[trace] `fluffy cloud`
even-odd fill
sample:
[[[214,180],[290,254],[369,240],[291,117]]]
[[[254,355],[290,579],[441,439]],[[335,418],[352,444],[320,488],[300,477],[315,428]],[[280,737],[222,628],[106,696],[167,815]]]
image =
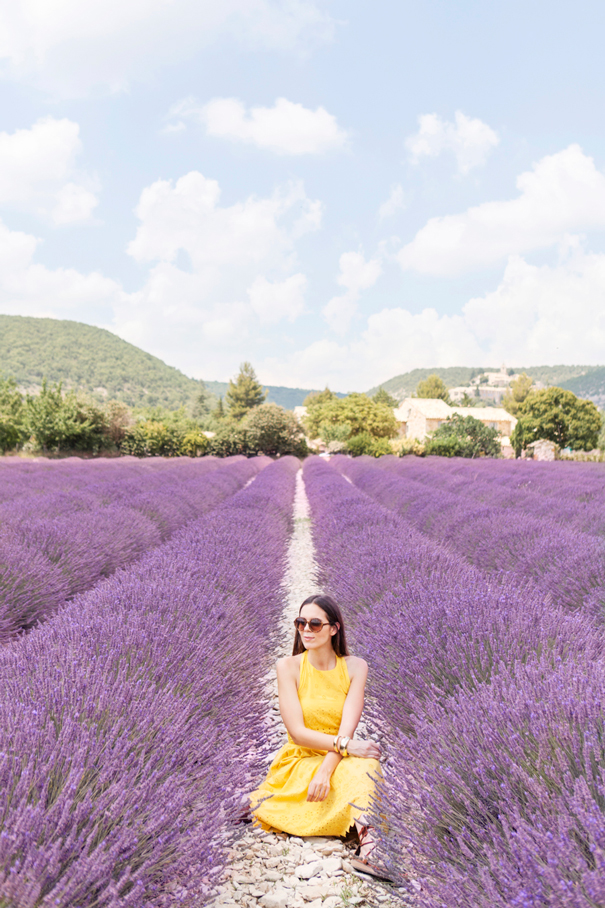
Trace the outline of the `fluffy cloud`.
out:
[[[340,285],[347,289],[345,293],[330,300],[323,309],[323,314],[330,327],[337,333],[344,334],[349,330],[350,324],[357,310],[357,304],[362,291],[371,288],[382,273],[382,264],[377,258],[366,261],[362,253],[348,252],[341,255],[339,260],[340,272],[337,280]]]
[[[18,231],[10,231],[0,220],[0,310],[4,313],[43,317],[74,318],[97,324],[109,326],[115,312],[128,305],[129,297],[116,282],[103,276],[97,272],[82,274],[75,270],[66,268],[50,269],[35,261],[35,253],[39,241],[34,236]]]
[[[285,318],[292,322],[305,310],[305,293],[307,282],[305,275],[301,273],[297,273],[282,281],[269,282],[265,277],[257,277],[247,291],[252,309],[263,324],[274,324]]]
[[[518,197],[512,200],[484,203],[461,214],[432,218],[400,252],[398,258],[402,268],[429,274],[450,275],[492,265],[513,254],[521,254],[555,245],[568,233],[605,227],[605,176],[596,169],[593,159],[585,155],[578,145],[571,145],[567,149],[541,159],[532,170],[521,174],[517,179]]]
[[[129,306],[117,314],[116,326],[121,335],[196,374],[200,373],[202,350],[204,374],[222,374],[238,365],[241,345],[258,343],[262,325],[275,324],[284,318],[293,322],[304,309],[305,276],[297,270],[296,243],[302,235],[319,227],[321,220],[321,204],[308,198],[298,182],[281,188],[265,199],[253,196],[229,206],[221,206],[219,184],[194,171],[174,183],[160,180],[143,190],[136,212],[141,224],[127,250],[138,262],[152,264],[148,280]]]
[[[422,156],[436,157],[445,151],[452,152],[456,159],[458,171],[461,175],[465,175],[473,168],[484,164],[491,150],[499,144],[498,134],[479,119],[469,117],[457,110],[453,124],[443,119],[436,114],[425,114],[418,117],[419,131],[406,139],[405,145],[413,162],[417,163]]]
[[[76,160],[82,149],[78,124],[70,120],[47,117],[39,120],[30,129],[20,129],[11,134],[4,132],[0,133],[0,206],[11,207],[33,211],[59,225],[89,220],[97,201],[95,181],[76,171]]]
[[[322,107],[312,110],[283,98],[278,98],[273,107],[256,107],[247,112],[242,102],[234,98],[217,98],[202,106],[193,99],[189,98],[175,104],[169,114],[168,131],[177,131],[185,127],[185,120],[193,120],[203,124],[208,135],[233,141],[246,143],[281,154],[294,155],[316,154],[342,149],[347,141],[347,133],[338,126],[336,119]]]
[[[296,384],[305,388],[318,375],[337,390],[364,390],[398,374],[418,367],[497,364],[503,362],[513,366],[527,366],[559,362],[600,363],[605,345],[605,254],[584,253],[578,240],[570,237],[560,261],[552,266],[532,266],[519,256],[510,257],[498,288],[483,296],[469,300],[458,314],[441,315],[431,307],[415,314],[399,306],[370,315],[362,334],[345,344],[323,338],[286,358],[268,357],[262,368],[263,380],[272,383]]]
[[[399,210],[405,208],[405,195],[401,185],[397,184],[392,187],[388,199],[380,205],[378,212],[379,221],[394,215]]]
[[[96,85],[114,91],[125,90],[131,80],[149,77],[165,63],[189,57],[212,41],[227,35],[250,47],[291,51],[312,41],[330,39],[333,22],[312,0],[211,0],[97,0],[91,4],[78,0],[55,0],[45,3],[38,0],[14,0],[0,8],[0,57],[7,75],[63,96],[80,96]]]

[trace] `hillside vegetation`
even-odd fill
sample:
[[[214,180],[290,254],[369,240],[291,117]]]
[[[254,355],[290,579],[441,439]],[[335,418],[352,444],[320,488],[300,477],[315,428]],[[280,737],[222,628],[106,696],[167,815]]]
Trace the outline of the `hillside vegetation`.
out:
[[[68,320],[0,315],[0,377],[14,378],[23,390],[37,393],[45,377],[50,385],[61,381],[64,389],[83,392],[99,402],[112,399],[121,401],[129,406],[162,407],[173,409],[189,405],[200,394],[200,382],[185,375],[156,357],[123,340],[107,330]],[[303,402],[311,390],[268,386],[267,401],[291,409]],[[226,382],[206,381],[206,387],[215,397],[224,396],[228,386]]]
[[[547,386],[557,386],[571,391],[579,397],[591,399],[600,407],[605,406],[605,366],[560,365],[556,366],[515,367],[515,372],[524,373]],[[430,375],[438,375],[444,382],[448,388],[467,385],[471,379],[485,372],[498,371],[498,367],[484,366],[480,367],[459,367],[415,369],[392,378],[367,392],[371,396],[381,387],[400,401],[414,393],[419,382],[426,380]]]

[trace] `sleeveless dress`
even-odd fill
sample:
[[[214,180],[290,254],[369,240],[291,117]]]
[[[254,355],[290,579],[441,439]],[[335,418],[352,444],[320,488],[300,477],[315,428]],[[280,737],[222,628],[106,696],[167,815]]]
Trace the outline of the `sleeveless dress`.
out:
[[[288,734],[288,742],[279,750],[272,763],[265,781],[252,793],[250,801],[255,821],[265,829],[276,829],[296,836],[344,836],[356,818],[368,808],[374,785],[372,777],[380,773],[379,760],[349,756],[341,760],[331,777],[329,794],[324,801],[314,802],[307,801],[308,786],[323,760],[326,752],[296,745]],[[298,693],[307,729],[334,735],[338,733],[344,704],[350,685],[345,657],[338,657],[335,669],[320,672],[310,664],[306,650],[301,660]]]

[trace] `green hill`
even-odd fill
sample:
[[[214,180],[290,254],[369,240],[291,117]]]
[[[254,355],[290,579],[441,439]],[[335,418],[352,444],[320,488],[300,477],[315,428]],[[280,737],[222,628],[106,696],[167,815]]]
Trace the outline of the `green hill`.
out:
[[[521,367],[515,368],[515,372],[525,372],[535,380],[547,385],[554,385],[568,389],[580,397],[591,399],[600,407],[605,406],[605,366],[575,366],[559,365],[555,366]],[[486,371],[498,371],[497,367],[460,367],[417,369],[397,376],[384,382],[380,386],[397,399],[402,400],[414,392],[418,383],[433,374],[437,374],[448,387],[464,386],[474,377]],[[370,396],[377,391],[379,385],[367,392]]]
[[[64,389],[80,390],[98,400],[118,399],[132,406],[162,406],[172,409],[191,402],[199,393],[200,383],[107,330],[68,320],[0,315],[0,376],[14,378],[23,389],[33,393],[39,389],[44,377],[51,383],[62,382]],[[310,390],[268,386],[268,400],[290,409],[302,403]],[[226,394],[227,383],[207,381],[205,386],[217,396]]]

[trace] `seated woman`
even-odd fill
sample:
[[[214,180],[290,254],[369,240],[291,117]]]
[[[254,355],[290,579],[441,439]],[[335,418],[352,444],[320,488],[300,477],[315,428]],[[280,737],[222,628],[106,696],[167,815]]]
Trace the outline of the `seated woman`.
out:
[[[343,619],[337,604],[329,596],[315,595],[305,600],[294,623],[296,630],[292,656],[278,660],[277,671],[280,712],[288,734],[288,741],[277,754],[262,785],[251,796],[254,819],[264,828],[280,830],[296,836],[343,836],[355,824],[360,840],[359,859],[353,861],[354,867],[366,873],[383,874],[368,860],[375,844],[365,816],[374,786],[371,776],[379,773],[380,746],[372,740],[365,741],[353,738],[363,710],[368,664],[362,659],[348,654]]]

